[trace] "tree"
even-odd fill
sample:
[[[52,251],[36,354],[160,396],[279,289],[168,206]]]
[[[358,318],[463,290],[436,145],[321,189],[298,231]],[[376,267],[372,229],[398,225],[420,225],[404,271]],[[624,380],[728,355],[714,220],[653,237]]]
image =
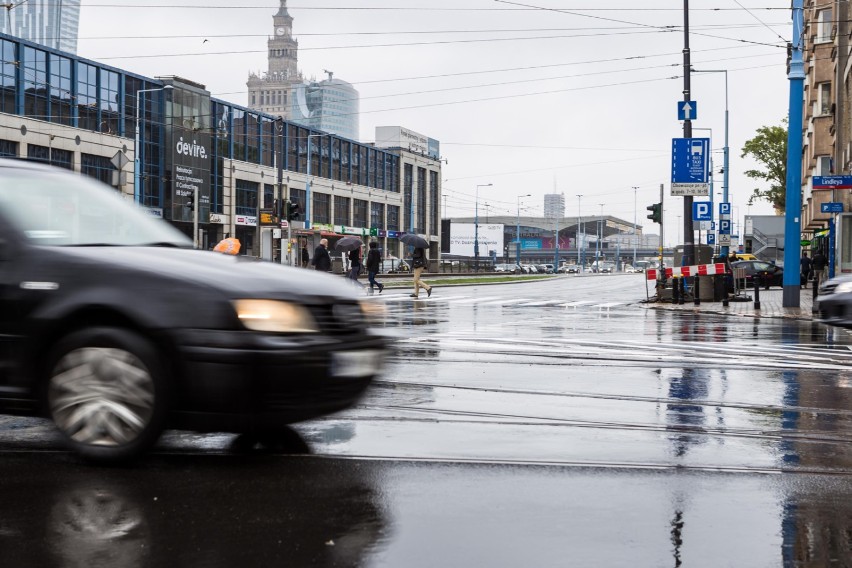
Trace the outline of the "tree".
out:
[[[749,206],[756,200],[762,199],[770,203],[779,215],[785,213],[787,166],[787,140],[788,136],[787,119],[785,118],[780,126],[765,126],[758,129],[756,136],[747,141],[742,149],[742,157],[750,156],[761,165],[761,169],[752,169],[745,172],[748,177],[757,180],[761,180],[769,184],[768,189],[754,188],[749,200]]]

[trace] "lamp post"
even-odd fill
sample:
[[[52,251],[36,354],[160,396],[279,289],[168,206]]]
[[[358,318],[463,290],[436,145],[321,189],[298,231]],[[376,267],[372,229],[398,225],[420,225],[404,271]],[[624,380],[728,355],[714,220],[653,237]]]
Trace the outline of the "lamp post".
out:
[[[725,131],[724,136],[725,140],[723,158],[723,203],[729,203],[729,107],[728,84],[728,70],[693,70],[693,72],[702,73],[725,73]],[[720,253],[721,256],[727,257],[729,253],[729,246],[721,246]]]
[[[603,210],[604,204],[600,203],[601,210],[600,217],[598,221],[598,237],[596,245],[596,261],[597,271],[600,271],[600,256],[602,252],[603,224]]]
[[[581,250],[582,246],[581,231],[581,202],[582,194],[578,194],[578,221],[576,234],[577,236],[577,261],[579,274],[583,272],[583,266],[581,260]]]
[[[479,252],[478,229],[478,191],[480,187],[489,187],[493,185],[491,182],[487,184],[482,184],[476,185],[475,210],[475,235],[474,246],[475,266],[475,270],[478,271],[479,267]]]
[[[142,204],[141,174],[142,156],[140,119],[140,109],[144,105],[140,103],[140,94],[148,92],[154,92],[173,89],[173,85],[167,85],[163,87],[152,89],[136,90],[136,123],[135,134],[134,157],[134,201],[138,204]]]
[[[637,205],[637,195],[638,187],[634,185],[634,211],[633,240],[633,266],[635,270],[637,263],[637,243],[638,237],[636,229],[637,225],[637,215],[636,211]]]
[[[520,266],[520,252],[521,248],[520,231],[520,199],[523,197],[529,197],[532,195],[530,194],[517,195],[517,217],[516,240],[516,263]]]

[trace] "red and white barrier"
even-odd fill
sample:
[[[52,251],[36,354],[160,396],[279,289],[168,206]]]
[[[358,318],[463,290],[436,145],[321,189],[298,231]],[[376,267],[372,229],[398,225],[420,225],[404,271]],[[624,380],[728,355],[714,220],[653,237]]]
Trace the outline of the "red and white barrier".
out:
[[[665,269],[665,275],[666,279],[682,277],[701,276],[706,276],[722,274],[726,273],[726,263],[711,264],[668,268]],[[650,269],[646,271],[646,280],[658,280],[660,273],[658,269]]]

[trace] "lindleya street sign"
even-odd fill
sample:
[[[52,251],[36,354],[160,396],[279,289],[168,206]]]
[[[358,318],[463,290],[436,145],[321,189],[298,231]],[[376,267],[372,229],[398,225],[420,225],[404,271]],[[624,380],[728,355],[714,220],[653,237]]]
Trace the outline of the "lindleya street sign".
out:
[[[851,189],[852,189],[852,175],[839,175],[835,176],[813,176],[812,185],[813,190]]]

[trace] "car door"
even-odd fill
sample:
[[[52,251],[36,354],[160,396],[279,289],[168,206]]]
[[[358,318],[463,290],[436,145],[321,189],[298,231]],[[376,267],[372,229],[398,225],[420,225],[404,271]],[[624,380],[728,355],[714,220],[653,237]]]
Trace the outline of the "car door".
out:
[[[16,253],[18,242],[9,224],[5,220],[0,210],[0,393],[10,384],[11,376],[11,371],[14,365],[13,356],[17,337],[16,326],[20,316],[19,307],[14,300],[14,294],[17,271]]]

